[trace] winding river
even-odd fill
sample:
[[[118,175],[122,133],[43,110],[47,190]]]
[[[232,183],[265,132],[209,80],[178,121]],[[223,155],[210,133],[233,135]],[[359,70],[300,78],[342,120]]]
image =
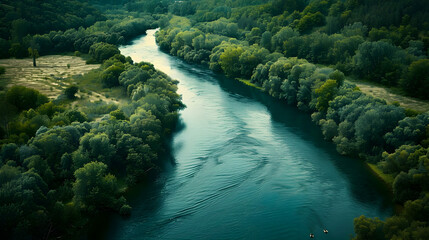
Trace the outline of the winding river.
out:
[[[133,211],[130,218],[111,217],[103,223],[103,234],[96,234],[103,239],[296,239],[308,239],[310,231],[315,234],[315,239],[349,239],[353,234],[353,219],[361,215],[384,218],[393,213],[389,193],[382,183],[372,174],[360,160],[338,155],[333,144],[324,141],[319,128],[312,123],[309,114],[301,112],[294,107],[275,100],[258,90],[245,86],[238,82],[213,73],[204,67],[190,64],[160,51],[155,43],[154,30],[149,30],[147,34],[120,48],[122,54],[129,56],[136,62],[147,61],[179,82],[179,91],[187,108],[181,111],[180,128],[173,136],[171,144],[171,158],[162,174],[156,182],[139,187],[129,198]],[[330,231],[327,235],[322,232],[325,227]]]

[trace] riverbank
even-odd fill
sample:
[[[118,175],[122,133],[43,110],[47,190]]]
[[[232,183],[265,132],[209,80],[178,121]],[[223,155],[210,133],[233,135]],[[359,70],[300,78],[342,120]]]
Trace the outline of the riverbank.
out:
[[[368,165],[368,170],[373,174],[379,179],[382,181],[383,181],[390,191],[392,191],[392,187],[394,180],[394,179],[390,174],[386,174],[379,168],[378,168],[376,164],[373,164],[365,161],[366,160],[361,159],[363,162],[364,160],[366,165],[367,167]],[[249,86],[259,90],[263,92],[265,92],[263,88],[259,86],[256,85],[249,80],[244,79],[240,78],[236,78],[234,79],[247,86]]]

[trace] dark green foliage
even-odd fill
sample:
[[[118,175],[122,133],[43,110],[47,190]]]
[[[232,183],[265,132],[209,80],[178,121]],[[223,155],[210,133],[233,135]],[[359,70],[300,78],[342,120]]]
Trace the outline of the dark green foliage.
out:
[[[75,94],[78,92],[79,88],[77,86],[73,85],[72,86],[68,86],[64,91],[64,93],[68,99],[74,99],[76,98]]]
[[[90,56],[96,61],[96,62],[101,63],[105,60],[106,60],[115,55],[120,53],[120,52],[117,47],[111,44],[101,42],[93,44],[90,48],[89,51]]]
[[[116,55],[104,62],[99,72],[103,72],[119,64],[128,68],[122,68],[121,83],[124,91],[129,89],[131,102],[120,110],[115,106],[100,106],[102,113],[110,113],[110,118],[95,122],[84,122],[88,120],[84,113],[77,109],[66,110],[61,106],[51,102],[43,104],[33,110],[22,111],[19,115],[19,121],[15,121],[10,124],[11,137],[7,140],[18,143],[4,144],[0,151],[0,202],[0,213],[9,215],[0,221],[1,233],[8,238],[29,237],[43,238],[50,229],[56,229],[50,233],[54,238],[61,237],[70,238],[80,232],[75,228],[83,228],[88,216],[104,210],[116,211],[125,216],[130,214],[131,209],[122,195],[125,187],[153,176],[159,172],[159,163],[158,154],[163,151],[164,141],[176,124],[178,118],[177,111],[184,107],[177,92],[177,83],[164,74],[154,69],[152,64],[143,62],[131,65],[132,61],[120,55]],[[18,88],[20,93],[30,90]],[[13,136],[22,136],[18,142]],[[21,187],[20,181],[27,184]],[[3,231],[4,227],[8,228],[7,232]]]
[[[11,56],[15,56],[17,58],[23,58],[28,56],[28,52],[26,47],[19,43],[12,43],[10,48],[9,51],[9,55]]]
[[[369,239],[380,240],[384,239],[383,234],[383,222],[377,218],[371,219],[364,216],[359,216],[361,217],[355,218],[354,223],[355,233],[358,235],[353,239],[358,240],[365,240]]]
[[[7,39],[0,38],[0,58],[5,58],[9,57],[9,53],[10,45],[9,41],[5,40]]]
[[[169,5],[168,9],[169,11],[170,12],[176,15],[183,16],[193,14],[195,13],[195,7],[192,3],[191,1],[175,1],[173,4]]]
[[[129,216],[131,213],[132,207],[127,204],[125,204],[120,208],[119,213],[123,216]]]
[[[100,162],[93,162],[85,164],[82,168],[77,169],[74,174],[76,180],[73,185],[74,197],[74,201],[79,204],[93,212],[103,208],[117,209],[119,191],[119,187],[115,176],[107,173],[107,165]]]
[[[6,71],[5,67],[1,66],[0,67],[0,75],[5,74]]]
[[[37,2],[29,0],[4,0],[0,6],[0,12],[5,13],[0,15],[0,37],[4,39],[9,39],[20,40],[28,34],[46,33],[52,30],[64,30],[72,28],[77,28],[81,26],[87,27],[91,25],[96,21],[106,19],[96,9],[88,4],[81,1],[71,0],[66,1],[52,0],[45,1],[41,4]]]
[[[418,97],[425,99],[429,99],[429,95],[427,90],[429,89],[429,59],[421,59],[414,62],[409,66],[408,71],[407,77],[401,80],[401,85],[410,95]]]
[[[402,71],[400,64],[405,61],[404,56],[401,51],[394,46],[386,42],[382,41],[376,42],[365,42],[360,45],[355,56],[353,58],[355,65],[355,73],[360,76],[377,82],[381,82],[390,85],[396,85],[398,80],[401,75]]]
[[[101,81],[104,87],[108,87],[108,88],[117,86],[119,85],[119,81],[118,79],[121,74],[125,69],[125,67],[123,63],[119,62],[115,62],[114,64],[105,69],[102,73],[101,77]]]
[[[298,30],[302,33],[307,32],[313,28],[315,27],[322,26],[325,24],[325,18],[323,14],[319,12],[315,12],[317,13],[309,13],[302,17],[299,21],[296,26]]]
[[[35,108],[47,102],[48,102],[48,98],[44,95],[41,94],[36,90],[22,86],[14,86],[8,90],[6,94],[6,101],[14,106],[19,110],[24,110],[32,108]]]

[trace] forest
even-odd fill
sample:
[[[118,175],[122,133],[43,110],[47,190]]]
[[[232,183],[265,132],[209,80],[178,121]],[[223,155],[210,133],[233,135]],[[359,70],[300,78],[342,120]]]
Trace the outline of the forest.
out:
[[[320,128],[326,140],[334,143],[339,153],[363,159],[394,179],[388,183],[392,190],[394,201],[403,207],[395,215],[384,220],[362,216],[354,219],[355,239],[426,239],[429,234],[429,113],[417,111],[364,94],[349,79],[357,79],[387,87],[398,93],[423,100],[429,99],[429,4],[424,0],[321,0],[217,1],[213,0],[163,1],[147,0],[99,1],[43,1],[3,1],[0,5],[0,58],[21,58],[31,56],[31,48],[41,55],[69,52],[89,55],[88,63],[102,63],[101,68],[95,71],[98,84],[105,88],[120,87],[130,100],[125,106],[107,106],[99,111],[107,115],[98,121],[88,117],[91,113],[67,108],[64,101],[50,101],[47,97],[33,89],[17,86],[2,90],[0,97],[2,112],[0,164],[0,217],[0,234],[8,239],[74,237],[82,231],[89,218],[103,211],[114,211],[126,216],[132,211],[124,196],[126,189],[137,182],[155,178],[160,169],[159,155],[165,151],[164,142],[169,138],[178,118],[178,111],[184,107],[177,90],[176,82],[146,62],[136,63],[119,53],[118,47],[151,28],[161,27],[156,36],[158,46],[165,52],[259,88],[268,94],[308,113]],[[72,100],[77,89],[70,88],[63,94]],[[6,70],[0,66],[0,75]]]
[[[69,52],[89,55],[88,63],[102,63],[101,67],[83,76],[104,88],[121,88],[129,100],[126,105],[102,104],[92,108],[70,108],[70,101],[74,101],[79,90],[75,85],[65,88],[63,95],[53,100],[34,89],[17,85],[3,90],[0,96],[1,106],[4,113],[1,118],[0,185],[0,234],[3,239],[36,239],[77,238],[84,233],[89,220],[101,212],[116,212],[124,216],[129,215],[132,209],[124,196],[128,188],[142,181],[151,181],[159,172],[161,163],[159,156],[165,152],[165,145],[176,125],[179,110],[184,107],[177,92],[177,82],[145,62],[135,63],[128,57],[121,55],[117,46],[157,25],[155,19],[148,15],[129,16],[122,18],[105,17],[102,13],[86,3],[77,1],[50,1],[43,4],[33,1],[10,1],[1,5],[3,11],[8,11],[2,24],[11,24],[2,28],[1,42],[3,51],[1,57],[28,57],[27,47],[34,47],[40,55]],[[49,12],[58,8],[55,15]],[[0,74],[7,70],[2,66]],[[103,118],[94,119],[94,114]],[[39,25],[40,20],[46,24]]]

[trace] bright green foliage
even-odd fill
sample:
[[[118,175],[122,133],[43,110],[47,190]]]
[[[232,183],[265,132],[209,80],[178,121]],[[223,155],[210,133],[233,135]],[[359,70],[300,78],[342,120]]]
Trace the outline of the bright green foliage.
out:
[[[225,73],[226,74],[231,77],[237,77],[240,75],[241,71],[239,61],[240,56],[244,51],[242,47],[232,45],[232,46],[227,47],[224,51],[220,56],[220,60],[219,62],[222,69]]]
[[[80,147],[78,151],[85,155],[90,159],[94,159],[96,161],[104,163],[108,165],[115,153],[115,148],[110,142],[109,137],[105,134],[101,133],[95,134],[91,132],[81,137],[80,142]],[[75,164],[75,168],[79,168],[81,164]]]
[[[335,97],[337,93],[338,89],[338,85],[336,81],[332,79],[328,79],[321,87],[315,90],[316,94],[318,94],[317,103],[316,108],[321,112],[326,112],[328,109],[329,105],[329,101],[333,100]]]

